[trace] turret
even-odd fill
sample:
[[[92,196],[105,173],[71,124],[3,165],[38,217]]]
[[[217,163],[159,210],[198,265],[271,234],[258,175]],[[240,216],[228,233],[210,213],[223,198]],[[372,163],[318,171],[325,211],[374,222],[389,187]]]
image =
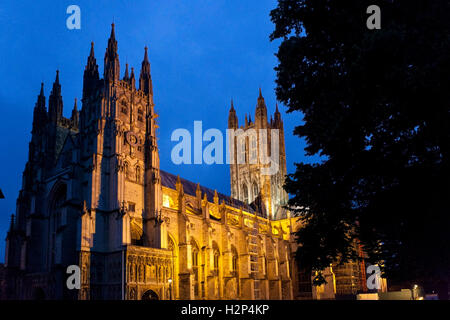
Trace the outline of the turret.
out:
[[[115,81],[119,80],[120,74],[120,66],[119,59],[117,51],[118,45],[117,47],[117,42],[115,38],[115,34],[114,23],[110,26],[112,26],[110,38],[108,40],[108,46],[105,53],[104,64],[104,77],[105,81]]]
[[[77,98],[75,98],[74,105],[72,112],[71,119],[71,123],[73,128],[78,128],[79,118],[79,113],[77,107]]]
[[[267,128],[267,108],[264,99],[262,95],[261,88],[259,90],[259,96],[257,100],[257,104],[255,114],[255,123],[258,129],[259,128]]]
[[[131,86],[132,89],[135,89],[135,78],[134,69],[132,66],[131,71],[129,82]]]
[[[283,129],[283,123],[281,117],[281,115],[278,108],[278,104],[276,104],[276,110],[274,114],[273,123],[274,124],[272,124],[274,128]]]
[[[93,91],[99,79],[98,65],[97,65],[95,56],[94,51],[94,42],[91,42],[90,54],[89,54],[83,77],[83,98],[84,98],[90,95]]]
[[[141,71],[139,81],[139,90],[141,90],[145,92],[145,93],[149,95],[153,95],[152,83],[150,71],[150,64],[148,58],[148,49],[146,46],[145,49],[144,59],[142,63]]]
[[[238,127],[238,117],[237,119],[235,108],[234,110],[233,100],[231,100],[231,107],[229,111],[228,124],[228,128],[233,129],[237,129]]]
[[[124,81],[128,82],[129,80],[128,64],[129,63],[126,63],[126,67],[125,72],[123,79],[123,81]]]
[[[61,86],[59,82],[59,70],[57,70],[56,73],[56,77],[51,93],[49,97],[49,119],[51,123],[55,125],[61,120],[63,112],[63,102],[61,94]]]
[[[43,86],[44,88],[44,83],[41,83],[41,86],[40,93],[38,96],[37,101],[34,108],[33,117],[33,122],[32,133],[34,134],[38,134],[42,133],[45,128],[47,121],[47,112],[45,104],[45,98],[44,91]]]

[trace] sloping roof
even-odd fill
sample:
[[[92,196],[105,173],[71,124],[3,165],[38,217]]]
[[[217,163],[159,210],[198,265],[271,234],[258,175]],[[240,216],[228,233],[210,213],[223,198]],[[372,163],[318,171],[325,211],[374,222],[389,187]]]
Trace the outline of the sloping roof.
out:
[[[224,201],[226,205],[239,209],[241,207],[246,211],[252,213],[257,213],[257,215],[262,216],[261,211],[253,204],[247,204],[239,200],[235,199],[231,197],[218,192],[219,204],[220,204]],[[176,189],[177,176],[173,174],[160,170],[161,180],[163,186],[173,189]],[[183,186],[184,193],[192,196],[196,196],[197,184],[180,177],[180,180]],[[208,202],[214,202],[214,190],[200,185],[201,193],[202,191],[202,198],[206,192]]]

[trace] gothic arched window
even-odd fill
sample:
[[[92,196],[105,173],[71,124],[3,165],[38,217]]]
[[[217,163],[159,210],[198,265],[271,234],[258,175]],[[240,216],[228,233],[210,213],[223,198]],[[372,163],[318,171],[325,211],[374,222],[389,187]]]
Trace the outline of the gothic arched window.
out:
[[[65,184],[61,184],[53,191],[49,214],[51,231],[51,259],[52,263],[57,264],[62,263],[64,232],[64,228],[60,228],[65,225],[65,220],[66,222],[64,203],[65,205],[67,194],[67,187]]]
[[[238,269],[238,254],[236,249],[233,245],[231,248],[232,254],[232,272],[235,273],[235,277],[237,275]]]
[[[121,103],[121,111],[123,114],[127,114],[128,112],[128,110],[125,100],[122,100]]]
[[[249,198],[248,195],[248,189],[246,185],[247,184],[243,184],[242,189],[242,201],[246,203],[248,203]]]
[[[256,134],[252,134],[254,135],[251,135],[250,159],[250,163],[256,163],[257,161],[257,138]]]
[[[199,268],[199,260],[198,262],[199,254],[199,249],[195,241],[191,240],[192,263],[192,267],[194,275],[194,294],[197,299],[199,295]]]
[[[143,111],[140,107],[137,112],[138,112],[138,121],[144,122],[143,121]]]
[[[244,136],[240,136],[242,137],[238,137],[237,141],[238,141],[237,149],[238,153],[238,164],[245,164],[247,159],[246,158],[246,137]]]
[[[259,192],[258,187],[256,183],[257,182],[253,182],[253,199],[255,200],[258,196]]]

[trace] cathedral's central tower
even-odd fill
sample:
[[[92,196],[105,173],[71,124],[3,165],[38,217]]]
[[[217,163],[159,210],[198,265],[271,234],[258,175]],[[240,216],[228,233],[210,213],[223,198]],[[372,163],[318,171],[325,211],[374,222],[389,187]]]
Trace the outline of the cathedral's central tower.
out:
[[[230,145],[231,162],[230,167],[231,193],[232,197],[249,204],[253,203],[261,208],[269,218],[274,219],[284,218],[286,214],[283,207],[287,202],[288,196],[283,187],[286,174],[286,161],[283,124],[280,113],[277,106],[273,117],[269,121],[267,115],[267,108],[260,89],[255,112],[255,121],[253,122],[250,117],[245,116],[245,123],[239,127],[235,109],[232,100],[228,121],[228,128],[235,130]],[[261,153],[262,153],[278,160],[277,171],[272,174],[265,174],[266,170],[270,164],[261,161]],[[270,154],[275,149],[270,146],[275,143],[278,144],[278,154]],[[276,130],[276,135],[272,135],[272,130]],[[272,137],[276,137],[274,141]]]

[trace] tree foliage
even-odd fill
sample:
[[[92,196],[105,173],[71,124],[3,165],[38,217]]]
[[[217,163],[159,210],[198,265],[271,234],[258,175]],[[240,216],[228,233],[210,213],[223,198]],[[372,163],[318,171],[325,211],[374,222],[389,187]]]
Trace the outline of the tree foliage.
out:
[[[275,26],[271,39],[282,39],[277,55],[279,62],[277,68],[277,98],[288,107],[288,112],[300,111],[304,117],[303,122],[296,127],[294,133],[307,141],[306,153],[310,155],[321,155],[324,160],[317,164],[296,163],[296,172],[287,176],[285,188],[292,196],[288,204],[305,224],[297,233],[299,245],[298,256],[301,265],[321,271],[335,261],[345,261],[355,258],[354,242],[360,241],[370,262],[384,265],[384,275],[393,280],[448,279],[450,267],[450,169],[450,2],[442,0],[383,0],[279,0],[278,7],[270,13]],[[367,7],[374,4],[381,8],[381,30],[370,30],[366,27]]]

